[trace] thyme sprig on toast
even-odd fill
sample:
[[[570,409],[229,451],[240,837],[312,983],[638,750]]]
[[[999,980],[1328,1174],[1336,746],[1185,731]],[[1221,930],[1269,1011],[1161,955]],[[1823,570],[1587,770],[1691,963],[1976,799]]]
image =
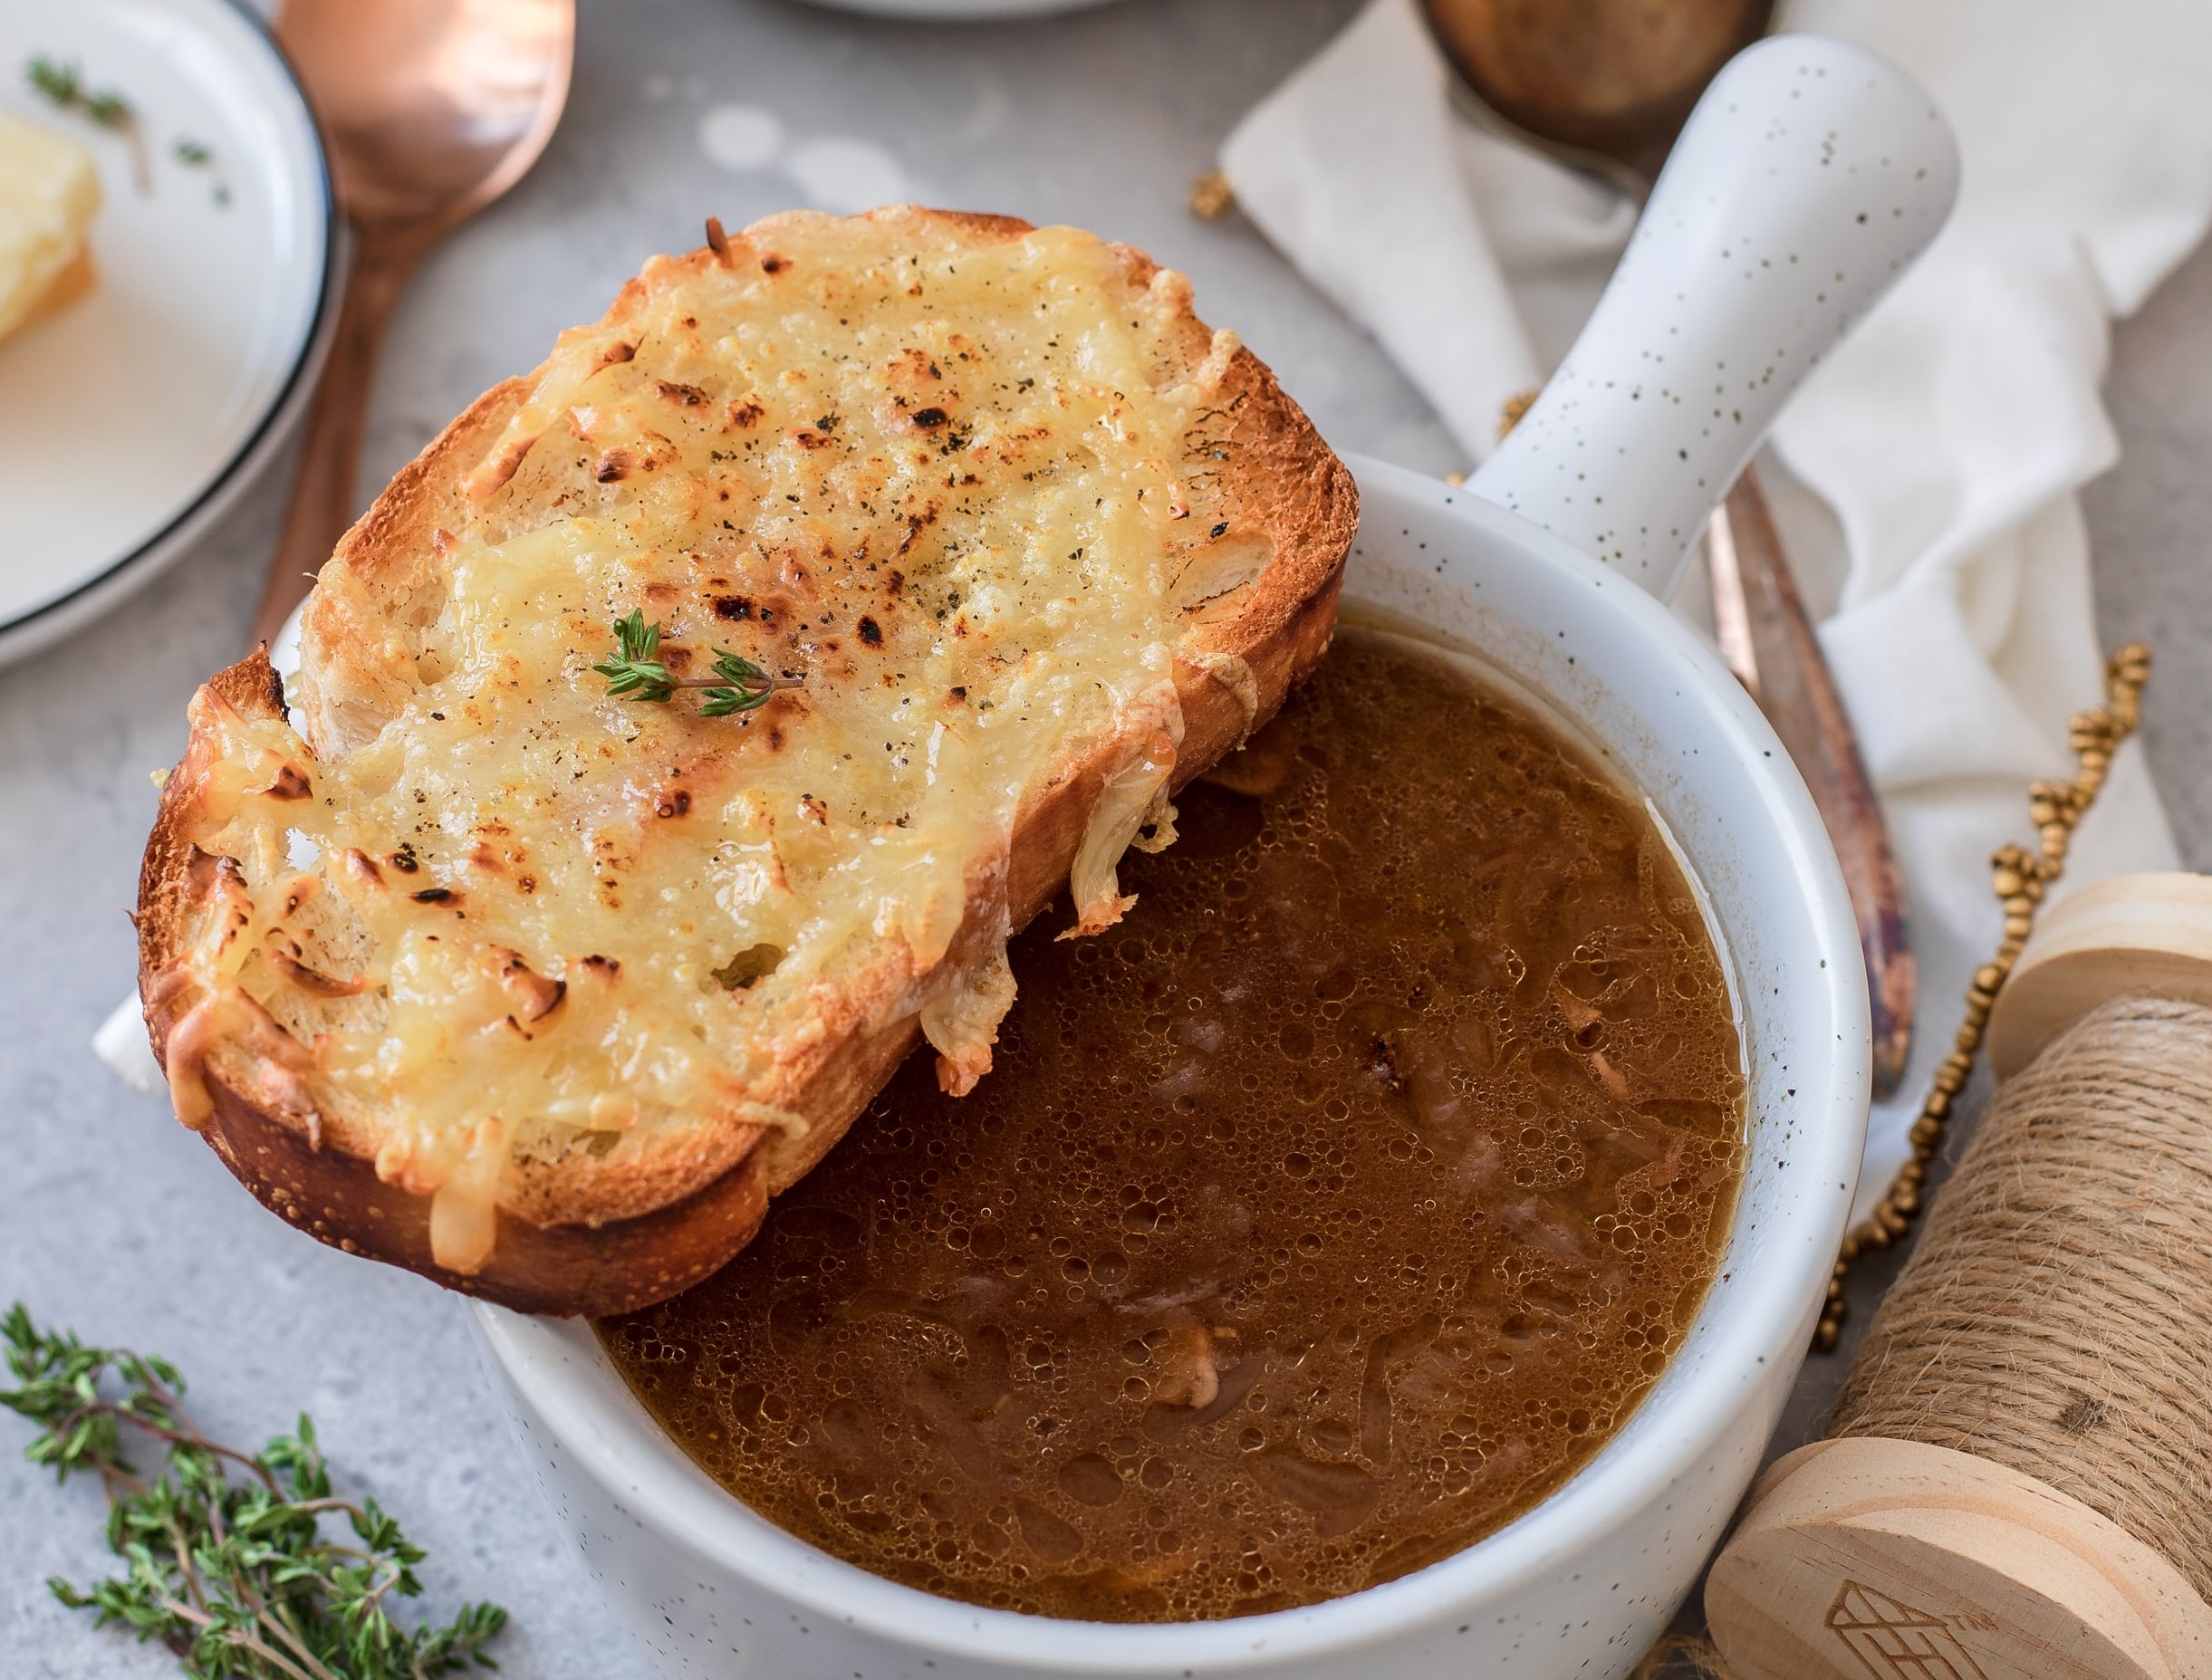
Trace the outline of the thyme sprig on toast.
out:
[[[46,1583],[60,1601],[167,1645],[195,1680],[418,1680],[476,1666],[496,1667],[484,1648],[505,1624],[505,1611],[491,1604],[466,1605],[449,1626],[401,1628],[388,1602],[422,1590],[413,1568],[425,1557],[374,1501],[336,1498],[309,1416],[253,1454],[208,1440],[183,1408],[184,1379],[168,1361],[120,1349],[85,1347],[72,1334],[40,1330],[19,1302],[0,1324],[8,1365],[19,1386],[0,1393],[0,1403],[41,1426],[25,1454],[65,1481],[74,1473],[96,1474],[109,1495],[108,1541],[127,1568],[84,1591],[56,1577]],[[125,1427],[167,1445],[164,1472],[149,1482],[123,1455]],[[325,1538],[322,1519],[344,1515],[353,1543]]]
[[[711,677],[678,678],[659,657],[662,630],[659,623],[647,624],[640,610],[633,610],[628,616],[612,621],[617,650],[612,657],[590,667],[608,679],[608,696],[656,703],[668,702],[680,688],[702,690],[701,715],[715,718],[753,710],[765,704],[777,691],[802,686],[803,679],[774,676],[743,657],[717,648]]]

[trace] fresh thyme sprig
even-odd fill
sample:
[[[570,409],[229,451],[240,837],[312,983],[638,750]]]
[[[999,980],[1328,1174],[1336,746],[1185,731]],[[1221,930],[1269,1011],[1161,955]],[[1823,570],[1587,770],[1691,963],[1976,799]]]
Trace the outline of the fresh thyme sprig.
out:
[[[59,64],[42,55],[31,60],[25,72],[32,87],[59,108],[77,110],[99,126],[119,131],[135,125],[135,115],[130,103],[116,91],[91,92],[85,85],[75,64]]]
[[[777,691],[802,686],[803,679],[774,676],[736,653],[717,648],[711,678],[677,678],[658,657],[662,632],[659,623],[647,624],[640,609],[612,622],[616,648],[614,656],[590,667],[608,679],[608,695],[656,703],[668,702],[678,689],[702,689],[701,715],[715,718],[749,711],[765,704]]]
[[[400,1628],[386,1601],[421,1591],[413,1569],[425,1556],[374,1502],[335,1498],[309,1416],[252,1455],[206,1439],[183,1407],[184,1379],[169,1362],[122,1350],[85,1347],[72,1334],[40,1330],[19,1302],[0,1324],[8,1364],[20,1387],[0,1393],[0,1403],[42,1427],[25,1454],[65,1481],[74,1472],[98,1474],[109,1496],[108,1543],[128,1567],[86,1592],[56,1577],[47,1584],[58,1599],[167,1645],[195,1680],[418,1680],[493,1662],[483,1648],[504,1627],[506,1612],[493,1604],[466,1605],[449,1626]],[[164,1474],[149,1483],[122,1454],[124,1426],[168,1445]],[[322,1519],[343,1513],[355,1544],[326,1540]],[[102,1394],[103,1377],[120,1379],[120,1398]]]
[[[75,63],[60,63],[41,54],[26,64],[26,77],[33,89],[62,110],[77,111],[96,125],[119,134],[128,144],[135,185],[141,195],[150,189],[150,178],[147,149],[134,107],[115,90],[91,91]]]

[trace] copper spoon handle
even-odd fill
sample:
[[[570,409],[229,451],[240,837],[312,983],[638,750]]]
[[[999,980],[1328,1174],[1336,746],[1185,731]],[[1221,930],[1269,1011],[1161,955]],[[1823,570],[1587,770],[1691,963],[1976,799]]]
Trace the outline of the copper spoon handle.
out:
[[[361,235],[343,294],[325,370],[310,409],[299,467],[247,644],[274,641],[279,629],[309,591],[314,577],[354,518],[355,479],[378,351],[395,302],[428,242],[404,231],[373,230]]]
[[[1802,773],[1838,856],[1856,916],[1869,981],[1873,1042],[1873,1096],[1880,1100],[1894,1093],[1905,1072],[1917,1004],[1917,966],[1909,943],[1900,878],[1883,818],[1830,670],[1797,589],[1755,469],[1746,467],[1713,520],[1708,540],[1717,621],[1726,652]]]

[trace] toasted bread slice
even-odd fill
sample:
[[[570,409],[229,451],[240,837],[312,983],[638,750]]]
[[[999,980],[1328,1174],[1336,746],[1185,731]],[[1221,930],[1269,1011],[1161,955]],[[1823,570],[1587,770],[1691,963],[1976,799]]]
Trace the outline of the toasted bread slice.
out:
[[[341,543],[305,607],[295,734],[279,682],[259,652],[202,687],[148,849],[139,896],[142,1001],[178,1110],[264,1204],[323,1240],[531,1311],[611,1313],[664,1299],[717,1268],[749,1240],[768,1202],[822,1156],[923,1034],[951,1090],[980,1078],[1013,988],[1005,942],[1072,879],[1080,934],[1120,916],[1113,866],[1125,846],[1172,838],[1168,792],[1235,748],[1325,650],[1356,508],[1351,477],[1255,358],[1191,315],[1188,283],[1134,251],[1072,230],[901,206],[852,218],[790,214],[647,266],[598,323],[565,333],[543,367],[488,391],[406,468]],[[659,626],[658,658],[676,686],[610,694],[619,619]]]

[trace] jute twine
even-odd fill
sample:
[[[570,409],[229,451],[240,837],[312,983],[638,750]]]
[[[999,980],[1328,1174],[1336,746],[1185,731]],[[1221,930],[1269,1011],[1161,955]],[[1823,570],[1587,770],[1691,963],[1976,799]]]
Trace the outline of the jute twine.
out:
[[[1999,1090],[1928,1219],[1916,1252],[1883,1302],[1845,1381],[1830,1434],[1915,1440],[1970,1454],[2034,1476],[2120,1524],[2167,1558],[2212,1600],[2212,1008],[2143,995],[2112,1000],[2087,1016]]]

